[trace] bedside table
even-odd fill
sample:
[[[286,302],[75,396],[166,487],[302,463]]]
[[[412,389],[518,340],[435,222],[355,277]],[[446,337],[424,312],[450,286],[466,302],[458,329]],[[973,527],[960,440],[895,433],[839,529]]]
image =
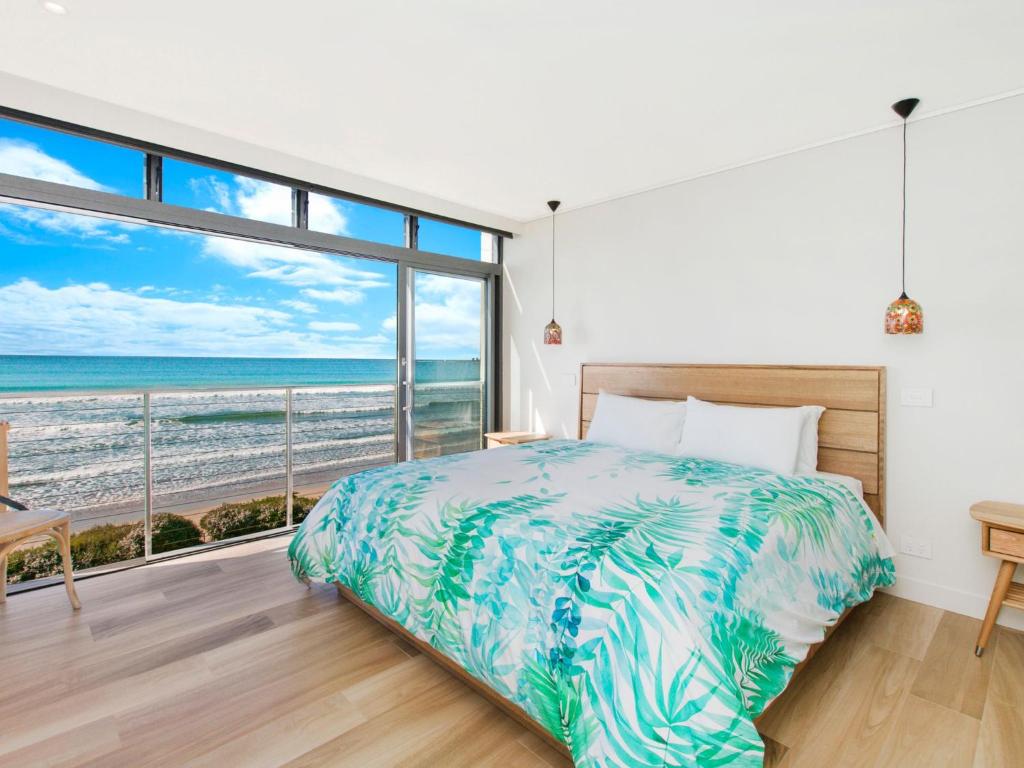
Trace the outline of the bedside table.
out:
[[[532,442],[550,439],[551,436],[547,434],[526,432],[491,432],[484,435],[486,439],[488,449],[495,448],[507,445],[517,445]]]
[[[982,501],[971,506],[970,511],[971,516],[982,523],[982,554],[1001,559],[1001,563],[975,650],[977,657],[982,655],[1002,605],[1024,609],[1024,584],[1012,581],[1017,564],[1024,563],[1024,506],[1004,502]]]

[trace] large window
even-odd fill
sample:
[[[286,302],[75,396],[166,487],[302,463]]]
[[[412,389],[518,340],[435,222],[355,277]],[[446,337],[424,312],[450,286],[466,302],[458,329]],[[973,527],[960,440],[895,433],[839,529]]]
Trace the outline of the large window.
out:
[[[494,237],[488,233],[435,220],[424,218],[419,220],[418,246],[421,250],[444,254],[466,259],[488,262],[494,261]]]
[[[314,231],[348,236],[398,246],[405,245],[405,217],[399,213],[373,206],[356,203],[316,193],[309,193],[308,220],[309,228]]]
[[[162,164],[162,200],[167,203],[233,215],[256,220],[287,225],[291,223],[292,213],[291,191],[288,187],[208,167],[166,158]]]
[[[150,509],[154,555],[285,526],[288,520],[287,490],[292,489],[291,520],[297,523],[339,473],[395,461],[396,265],[62,213],[63,226],[55,228],[32,208],[4,204],[0,209],[0,301],[6,309],[0,331],[0,420],[10,423],[8,461],[12,495],[30,505],[64,508],[72,513],[77,567],[97,567],[145,556],[144,515]],[[50,544],[40,540],[12,555],[11,579],[18,582],[49,575],[59,566]]]
[[[143,153],[136,150],[0,118],[0,173],[4,173],[94,190],[106,191],[132,197],[141,197],[143,193]]]
[[[493,303],[495,235],[427,221],[427,242],[415,247],[416,215],[304,191],[210,165],[187,163],[93,139],[0,120],[0,172],[36,180],[29,185],[0,180],[0,195],[33,204],[0,204],[0,422],[7,422],[10,495],[31,506],[56,506],[72,512],[73,558],[77,570],[116,565],[295,525],[304,518],[325,488],[342,474],[398,460],[481,448],[481,433],[492,424],[488,396],[495,355],[488,332]],[[11,555],[9,581],[18,584],[49,577],[60,571],[55,549],[45,541],[32,541]],[[154,178],[162,178],[162,203],[152,195]],[[73,195],[48,181],[79,188]],[[415,376],[400,375],[409,360]]]

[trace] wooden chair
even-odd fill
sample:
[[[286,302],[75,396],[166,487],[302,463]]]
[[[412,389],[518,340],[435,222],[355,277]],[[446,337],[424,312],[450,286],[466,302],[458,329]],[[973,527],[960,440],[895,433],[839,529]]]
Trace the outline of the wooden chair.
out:
[[[8,555],[18,544],[35,535],[46,534],[53,537],[58,543],[62,557],[66,589],[73,609],[78,610],[81,606],[74,587],[70,545],[70,514],[50,509],[28,510],[25,506],[6,497],[8,490],[8,436],[10,425],[7,421],[0,421],[0,604],[6,603],[6,580]]]
[[[62,556],[65,586],[73,609],[78,610],[81,606],[74,587],[70,545],[70,517],[68,513],[50,509],[14,509],[10,511],[0,511],[0,604],[6,602],[6,579],[8,554],[20,543],[33,536],[45,534],[56,539]],[[1,505],[11,500],[3,499],[0,503],[0,510],[5,508]]]

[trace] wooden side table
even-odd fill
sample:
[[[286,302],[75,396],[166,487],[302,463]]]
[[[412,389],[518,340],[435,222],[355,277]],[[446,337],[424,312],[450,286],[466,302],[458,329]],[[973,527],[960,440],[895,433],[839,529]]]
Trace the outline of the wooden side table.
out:
[[[982,523],[982,554],[1001,559],[1001,563],[975,650],[976,656],[981,656],[987,644],[1001,607],[1005,605],[1024,610],[1024,584],[1014,582],[1013,578],[1017,565],[1024,562],[1024,506],[1005,502],[983,501],[970,506],[970,515]]]
[[[485,433],[488,449],[495,448],[507,445],[517,445],[532,442],[550,439],[550,435],[541,433],[521,432],[495,432]]]

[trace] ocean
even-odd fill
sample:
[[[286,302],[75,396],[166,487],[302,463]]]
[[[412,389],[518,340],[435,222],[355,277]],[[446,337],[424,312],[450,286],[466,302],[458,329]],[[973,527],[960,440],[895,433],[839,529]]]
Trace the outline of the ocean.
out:
[[[143,392],[150,392],[150,435],[154,510],[186,514],[226,501],[283,493],[285,485],[285,387],[292,387],[292,463],[295,489],[316,494],[346,471],[395,461],[395,360],[370,359],[290,359],[0,355],[0,420],[9,422],[10,495],[33,506],[51,506],[73,511],[76,529],[107,522],[120,522],[141,517],[145,492],[144,449],[146,438]],[[483,420],[483,389],[480,360],[428,360],[416,362],[415,448],[426,455],[478,447]]]
[[[157,390],[210,387],[260,387],[371,384],[389,384],[395,381],[396,363],[394,359],[313,359],[259,358],[0,355],[0,393],[112,390]],[[480,379],[479,360],[421,360],[416,363],[416,381],[425,383]]]

